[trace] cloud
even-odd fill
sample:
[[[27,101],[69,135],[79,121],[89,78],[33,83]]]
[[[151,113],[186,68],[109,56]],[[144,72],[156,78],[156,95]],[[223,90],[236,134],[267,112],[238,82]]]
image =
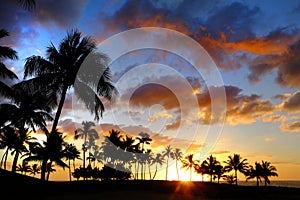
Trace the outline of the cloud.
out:
[[[212,155],[217,154],[227,154],[231,153],[231,151],[225,150],[221,150],[219,151],[215,151],[211,152]]]
[[[298,121],[294,121],[296,122],[291,122],[286,124],[282,124],[280,125],[280,129],[285,132],[299,132],[300,130],[300,122]]]
[[[286,112],[291,113],[299,112],[300,110],[300,91],[296,91],[296,92],[290,95],[285,94],[283,102],[278,106],[281,110]]]
[[[265,137],[264,140],[265,142],[269,142],[273,141],[273,138],[269,137]]]
[[[281,115],[273,115],[265,117],[264,116],[263,121],[264,123],[268,123],[281,122],[288,120],[289,119],[285,116]]]

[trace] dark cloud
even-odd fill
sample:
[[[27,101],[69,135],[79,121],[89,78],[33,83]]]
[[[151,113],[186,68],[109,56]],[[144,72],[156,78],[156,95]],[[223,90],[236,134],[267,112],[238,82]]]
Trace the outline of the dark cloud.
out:
[[[279,106],[283,111],[290,112],[299,112],[300,110],[300,91],[298,91],[294,93],[288,97],[284,99],[284,101]]]

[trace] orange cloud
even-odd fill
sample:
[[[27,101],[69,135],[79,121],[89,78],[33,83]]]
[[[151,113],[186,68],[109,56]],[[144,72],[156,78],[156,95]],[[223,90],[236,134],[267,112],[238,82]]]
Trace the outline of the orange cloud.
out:
[[[289,123],[285,124],[282,124],[280,125],[280,129],[285,132],[300,132],[300,122],[298,121]]]

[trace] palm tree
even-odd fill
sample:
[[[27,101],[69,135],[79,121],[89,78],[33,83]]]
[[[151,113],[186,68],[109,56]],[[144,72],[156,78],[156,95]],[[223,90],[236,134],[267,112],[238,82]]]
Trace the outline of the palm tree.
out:
[[[151,136],[147,133],[142,133],[144,132],[139,133],[139,135],[140,137],[135,138],[141,142],[138,143],[142,144],[142,152],[146,152],[145,151],[144,145],[147,144],[149,145],[152,140],[150,137]]]
[[[32,76],[34,77],[27,81],[32,83],[36,90],[45,91],[52,94],[52,96],[55,100],[59,99],[58,107],[55,116],[51,132],[56,130],[68,90],[74,87],[74,92],[78,99],[82,101],[90,112],[94,114],[96,120],[98,121],[104,111],[104,106],[100,96],[110,101],[113,100],[113,96],[118,93],[111,82],[111,72],[108,66],[109,60],[106,55],[95,52],[96,46],[93,40],[89,37],[82,37],[82,34],[76,29],[67,33],[67,35],[61,42],[58,49],[52,44],[47,48],[46,60],[39,56],[32,56],[27,58],[25,65],[24,78]]]
[[[168,165],[169,157],[171,157],[172,150],[173,150],[169,144],[166,148],[165,146],[165,151],[163,151],[163,157],[167,157],[166,162],[166,179],[167,181],[168,171]]]
[[[39,165],[35,163],[35,164],[32,165],[30,169],[30,174],[34,175],[33,176],[34,178],[35,175],[40,173],[41,169]]]
[[[225,174],[224,167],[221,165],[216,165],[215,169],[215,173],[214,180],[216,177],[219,185],[219,182],[222,177],[224,177],[224,172]]]
[[[14,147],[14,145],[18,139],[17,134],[15,134],[15,131],[13,127],[9,126],[6,126],[2,128],[0,132],[0,149],[2,149],[6,148],[1,160],[0,167],[4,166],[5,171],[6,169],[6,164],[9,151],[13,149]]]
[[[47,174],[47,179],[46,179],[48,182],[50,175],[50,173],[53,173],[57,170],[53,167],[55,166],[50,162],[48,164],[47,162],[46,171],[48,175]]]
[[[232,184],[236,182],[237,178],[234,174],[228,174],[230,175],[225,175],[224,174],[223,179],[230,184]]]
[[[10,70],[6,68],[5,64],[2,62],[6,59],[16,59],[18,58],[17,53],[16,51],[9,47],[5,46],[0,46],[0,95],[10,98],[11,97],[10,90],[9,86],[2,81],[2,80],[7,78],[12,79],[18,79],[17,75]],[[3,37],[9,36],[9,32],[8,31],[4,29],[0,29],[0,39],[5,38]]]
[[[216,158],[211,155],[203,162],[203,165],[206,170],[205,170],[208,175],[209,173],[210,177],[210,181],[211,183],[213,179],[213,175],[215,174],[215,171],[218,165],[220,165],[220,162],[216,160]]]
[[[271,183],[270,182],[269,177],[274,176],[278,177],[278,174],[276,172],[277,170],[275,166],[271,165],[271,163],[267,161],[262,161],[261,165],[262,169],[262,177],[264,178],[265,186],[268,186],[266,185]]]
[[[37,127],[43,130],[46,129],[46,121],[53,120],[49,113],[51,110],[52,102],[47,99],[41,92],[37,91],[31,91],[30,85],[24,84],[16,84],[10,88],[11,97],[11,103],[6,103],[0,104],[0,115],[5,116],[5,117],[1,119],[1,124],[9,124],[6,126],[12,126],[15,130],[18,138],[15,142],[14,149],[16,153],[14,159],[12,167],[12,171],[15,172],[19,155],[20,153],[28,151],[24,145],[34,139],[29,135],[30,131],[25,127],[29,127],[35,132]]]
[[[46,141],[43,142],[43,145],[37,142],[30,145],[29,146],[30,152],[26,155],[27,157],[23,160],[28,161],[40,161],[42,162],[41,167],[41,180],[47,180],[48,180],[49,175],[50,173],[48,169],[47,171],[47,166],[49,165],[51,166],[53,162],[57,165],[62,166],[60,167],[64,168],[69,166],[63,162],[63,159],[65,159],[65,155],[63,147],[67,144],[64,142],[64,138],[62,133],[56,130],[55,132],[51,132],[51,135],[50,133],[46,131],[45,133],[47,138],[46,137]],[[47,179],[46,178],[46,172],[48,172],[47,175]]]
[[[28,162],[22,162],[22,164],[20,164],[16,167],[16,171],[18,171],[22,173],[23,175],[23,172],[25,176],[27,172],[30,172],[30,165],[29,167]]]
[[[75,159],[79,159],[80,157],[80,153],[79,151],[74,144],[66,144],[64,149],[63,152],[64,150],[64,154],[65,158],[68,160],[69,172],[69,176],[71,182],[71,160],[73,161],[73,165],[74,165]]]
[[[204,161],[200,164],[195,164],[194,168],[197,174],[201,174],[202,179],[202,183],[204,180],[204,174],[206,174],[206,170],[207,170],[205,165],[205,161]]]
[[[228,156],[229,159],[226,161],[223,162],[226,164],[225,169],[225,171],[229,172],[233,170],[234,170],[236,179],[236,186],[238,183],[237,173],[238,171],[244,174],[246,174],[248,167],[247,159],[242,159],[242,158],[239,154],[235,154],[232,156]]]
[[[194,154],[188,154],[188,155],[184,157],[185,158],[181,161],[182,163],[182,167],[180,168],[188,170],[189,168],[190,172],[190,181],[192,181],[192,171],[195,166],[196,166],[199,161],[198,160],[194,160]]]
[[[259,186],[259,182],[261,182],[262,171],[262,167],[260,163],[256,162],[255,163],[255,167],[251,166],[250,166],[248,171],[247,172],[247,176],[246,181],[250,180],[251,179],[256,178],[257,184],[257,186]]]
[[[83,168],[85,168],[85,154],[88,148],[87,141],[88,138],[90,142],[91,141],[99,138],[98,132],[93,128],[91,127],[95,126],[95,123],[90,121],[84,121],[82,122],[83,128],[79,128],[75,130],[75,140],[79,138],[80,136],[84,141],[82,146],[83,154]]]
[[[182,152],[179,148],[175,148],[175,149],[171,154],[172,159],[174,159],[176,163],[176,169],[178,180],[180,180],[178,166],[178,161],[182,161],[181,160],[183,156],[183,153]]]
[[[164,156],[162,155],[163,154],[157,153],[154,159],[152,160],[153,164],[156,164],[155,168],[155,172],[152,178],[153,181],[157,173],[158,165],[162,166],[164,162]]]
[[[15,132],[17,140],[13,143],[13,148],[12,154],[15,154],[14,159],[13,157],[12,172],[15,172],[17,167],[17,163],[19,158],[19,155],[23,153],[24,152],[28,152],[26,145],[28,145],[35,141],[36,139],[36,138],[31,136],[31,132],[24,128],[19,128],[21,129],[16,129]]]

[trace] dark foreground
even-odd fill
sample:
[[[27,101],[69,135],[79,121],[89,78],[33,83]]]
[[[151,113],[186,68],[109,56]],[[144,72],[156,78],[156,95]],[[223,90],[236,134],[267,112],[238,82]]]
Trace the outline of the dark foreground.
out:
[[[119,199],[126,200],[154,200],[158,199],[163,200],[180,200],[203,199],[300,199],[300,188],[274,187],[267,187],[239,186],[224,184],[220,184],[196,182],[191,183],[187,182],[167,181],[84,181],[62,182],[42,182],[38,179],[37,179],[0,170],[1,194],[0,199],[6,197],[5,199],[31,199],[80,200],[103,199],[115,200]]]

